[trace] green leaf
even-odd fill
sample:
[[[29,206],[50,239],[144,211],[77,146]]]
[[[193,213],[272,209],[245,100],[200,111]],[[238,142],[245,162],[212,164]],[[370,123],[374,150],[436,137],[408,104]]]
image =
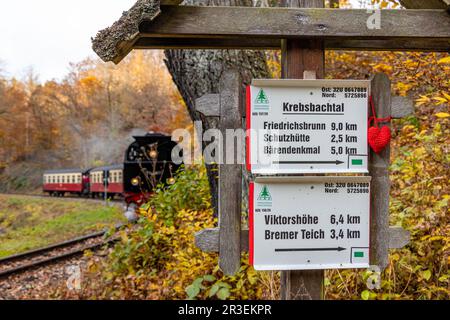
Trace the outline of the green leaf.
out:
[[[370,296],[370,291],[368,290],[364,290],[361,294],[361,298],[364,300],[369,300]]]
[[[200,278],[195,279],[193,283],[191,284],[198,287],[200,287],[201,286],[204,279],[203,277],[198,277]]]
[[[215,284],[210,288],[208,296],[211,298],[212,297],[217,293],[220,287],[216,284]]]
[[[212,282],[216,280],[216,277],[212,275],[205,275],[203,278],[204,280],[208,282]]]
[[[430,270],[426,270],[422,272],[422,276],[425,280],[429,281],[428,280],[431,278],[432,274]]]
[[[440,279],[437,279],[441,282],[447,282],[449,278],[449,277],[448,275],[444,275],[438,278]]]
[[[193,285],[189,285],[185,290],[190,300],[196,297],[200,292],[200,288],[197,286]]]
[[[222,287],[217,293],[217,297],[221,300],[225,300],[230,296],[230,292],[228,288],[224,287]]]
[[[228,284],[224,282],[220,281],[218,281],[217,284],[218,285],[221,287],[225,287],[226,288],[231,289],[231,286]]]

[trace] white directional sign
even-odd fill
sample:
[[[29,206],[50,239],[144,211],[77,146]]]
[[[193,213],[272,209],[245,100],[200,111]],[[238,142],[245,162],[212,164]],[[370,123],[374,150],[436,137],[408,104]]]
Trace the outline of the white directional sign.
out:
[[[250,184],[249,227],[249,242],[250,262],[256,270],[300,270],[350,268],[369,268],[370,193],[370,177],[317,177],[282,177],[277,180],[273,178],[257,178],[256,182]]]
[[[367,141],[368,101],[370,94],[370,81],[340,80],[284,80],[254,80],[247,90],[247,128],[250,128],[247,143],[247,167],[252,173],[261,174],[324,173],[339,173],[343,172],[368,173],[368,145]]]

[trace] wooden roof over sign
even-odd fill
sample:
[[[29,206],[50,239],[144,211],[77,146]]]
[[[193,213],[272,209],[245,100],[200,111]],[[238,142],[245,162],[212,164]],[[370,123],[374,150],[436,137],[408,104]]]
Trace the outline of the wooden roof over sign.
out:
[[[132,8],[127,11],[123,12],[122,17],[110,27],[100,31],[92,41],[93,45],[93,50],[105,61],[112,61],[117,63],[121,61],[132,49],[133,44],[139,36],[139,24],[144,21],[151,21],[157,17],[161,12],[160,5],[179,5],[184,0],[138,0]]]
[[[380,29],[368,29],[367,22],[369,15],[367,10],[355,9],[340,10],[336,9],[271,8],[233,7],[180,6],[181,0],[138,0],[130,10],[123,13],[122,17],[110,27],[99,32],[93,41],[93,49],[103,60],[118,63],[133,49],[224,49],[228,48],[245,49],[280,49],[282,39],[294,38],[305,39],[322,39],[326,49],[377,50],[389,50],[450,51],[450,11],[446,11],[450,5],[450,0],[399,0],[406,8],[426,10],[382,10],[382,24]]]

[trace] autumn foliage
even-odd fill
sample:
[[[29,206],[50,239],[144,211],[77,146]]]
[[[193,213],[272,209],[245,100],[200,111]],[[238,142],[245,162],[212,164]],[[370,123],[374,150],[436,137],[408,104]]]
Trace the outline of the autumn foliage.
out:
[[[189,120],[183,103],[163,63],[160,52],[147,52],[142,51],[134,53],[118,66],[89,59],[71,65],[69,74],[60,81],[48,81],[42,84],[32,73],[24,80],[0,78],[0,168],[4,168],[6,178],[1,185],[3,189],[22,187],[27,188],[39,186],[41,170],[64,167],[88,167],[122,161],[126,144],[130,142],[132,134],[143,133],[150,130],[170,134],[173,129],[186,126]]]
[[[385,72],[391,77],[393,94],[407,96],[415,101],[415,113],[407,118],[392,121],[393,134],[390,176],[392,182],[390,208],[391,225],[401,226],[412,233],[411,243],[404,248],[391,251],[389,265],[382,274],[379,288],[367,286],[376,279],[377,274],[367,270],[330,270],[325,273],[325,299],[450,299],[449,281],[450,245],[449,202],[450,195],[449,184],[450,171],[448,147],[450,143],[449,112],[450,63],[448,55],[443,54],[368,52],[326,52],[327,78],[358,79],[367,79],[376,72]],[[187,170],[180,175],[176,184],[168,189],[160,189],[154,199],[146,206],[141,209],[142,218],[138,231],[126,235],[103,265],[93,264],[95,272],[102,271],[108,281],[106,286],[102,285],[86,288],[86,296],[161,299],[279,299],[279,272],[257,272],[249,266],[247,255],[243,255],[241,271],[234,277],[224,276],[219,269],[217,254],[204,253],[195,247],[193,235],[196,231],[216,225],[217,221],[212,218],[206,176],[203,168],[194,167]],[[275,77],[279,76],[278,53],[269,55],[269,65]]]

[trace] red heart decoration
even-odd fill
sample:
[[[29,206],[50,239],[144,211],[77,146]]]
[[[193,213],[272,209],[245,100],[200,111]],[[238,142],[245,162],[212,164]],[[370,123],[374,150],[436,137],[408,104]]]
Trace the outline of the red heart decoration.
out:
[[[379,153],[390,143],[391,136],[391,132],[389,127],[385,126],[381,128],[381,129],[377,127],[370,127],[368,131],[368,142],[373,151],[378,154]]]

